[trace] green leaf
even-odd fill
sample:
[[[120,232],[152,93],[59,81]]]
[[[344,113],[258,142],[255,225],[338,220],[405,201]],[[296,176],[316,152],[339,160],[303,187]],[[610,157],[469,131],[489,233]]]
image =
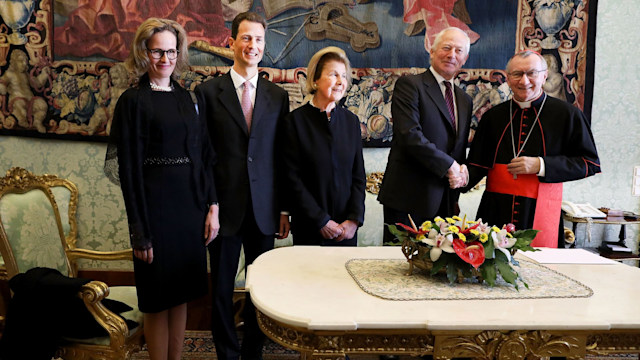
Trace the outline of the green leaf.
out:
[[[482,244],[484,248],[485,254],[485,259],[493,259],[494,257],[495,249],[494,242],[491,236],[489,234],[489,239],[484,243]]]
[[[495,266],[495,262],[494,259],[487,259],[479,268],[480,272],[483,278],[490,286],[494,286],[495,284],[497,274]]]
[[[447,269],[447,277],[449,281],[450,284],[452,284],[457,280],[458,274],[458,269],[454,262],[452,262],[448,264]]]
[[[515,231],[512,235],[516,238],[526,240],[533,240],[536,236],[539,231],[540,230],[531,229],[527,229],[525,230],[519,230]]]
[[[518,230],[512,235],[516,238],[516,242],[512,248],[513,250],[530,251],[539,251],[539,249],[535,249],[530,245],[539,231],[532,229],[525,230]]]
[[[518,287],[516,281],[517,277],[518,279],[518,274],[511,268],[507,262],[497,261],[496,266],[502,278],[507,282],[514,285],[517,289]]]
[[[437,273],[444,267],[448,264],[448,262],[447,257],[443,256],[441,256],[445,254],[442,254],[439,259],[435,262],[434,261],[433,266],[431,270],[431,275],[435,275]]]
[[[495,261],[498,262],[508,263],[509,261],[508,257],[501,251],[496,251],[495,254]]]
[[[401,243],[407,240],[411,239],[406,231],[400,230],[396,225],[392,225],[388,224],[387,227],[391,234],[395,236],[395,238],[399,240],[400,244]]]

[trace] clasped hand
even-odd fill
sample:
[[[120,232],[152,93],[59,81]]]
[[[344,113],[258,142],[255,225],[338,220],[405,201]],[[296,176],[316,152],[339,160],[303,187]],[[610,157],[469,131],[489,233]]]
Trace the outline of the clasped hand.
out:
[[[334,239],[337,243],[345,239],[352,239],[357,229],[357,225],[354,221],[350,220],[346,220],[340,224],[339,224],[332,220],[330,220],[324,227],[319,230],[323,238],[328,239]]]
[[[447,176],[449,181],[450,188],[453,189],[459,188],[466,185],[469,179],[469,174],[466,165],[459,165],[455,160],[447,172]]]

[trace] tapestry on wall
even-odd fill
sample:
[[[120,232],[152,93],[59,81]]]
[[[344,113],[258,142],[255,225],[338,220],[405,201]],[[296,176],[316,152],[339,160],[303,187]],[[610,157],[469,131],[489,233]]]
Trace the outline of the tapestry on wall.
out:
[[[189,51],[192,68],[181,77],[182,84],[189,90],[208,78],[226,73],[232,63],[232,52],[226,47],[230,31],[230,22],[238,12],[252,10],[264,15],[268,22],[267,43],[260,74],[289,91],[291,110],[301,105],[305,97],[306,64],[311,55],[325,46],[334,45],[345,49],[353,65],[353,84],[343,101],[344,105],[360,117],[364,146],[390,146],[393,124],[390,107],[395,81],[404,74],[423,72],[429,65],[429,52],[435,36],[442,28],[457,26],[468,34],[472,42],[469,59],[456,80],[472,98],[475,126],[485,111],[510,97],[504,66],[511,55],[526,48],[541,52],[550,67],[545,89],[550,95],[566,100],[590,114],[596,0],[403,0],[131,0],[13,0],[0,3],[0,134],[98,141],[106,141],[116,100],[128,86],[127,71],[122,64],[137,27],[146,18],[152,16],[174,19],[185,27],[190,40]]]

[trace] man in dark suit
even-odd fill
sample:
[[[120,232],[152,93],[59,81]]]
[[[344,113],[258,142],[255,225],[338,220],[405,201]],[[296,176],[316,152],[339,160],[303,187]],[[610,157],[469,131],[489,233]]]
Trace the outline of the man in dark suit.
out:
[[[459,28],[446,28],[437,35],[430,51],[431,67],[422,74],[402,76],[396,83],[392,100],[393,139],[386,169],[378,199],[383,204],[384,220],[386,224],[409,223],[408,214],[419,225],[426,220],[431,220],[437,215],[445,217],[455,215],[460,191],[452,189],[464,185],[468,177],[464,166],[459,165],[465,158],[472,108],[472,100],[463,90],[453,84],[454,77],[467,60],[470,44],[468,36]],[[384,226],[384,243],[394,242],[394,238]]]
[[[212,330],[218,358],[224,360],[237,360],[241,355],[244,360],[260,359],[265,338],[258,326],[254,307],[248,294],[244,311],[244,335],[241,348],[236,333],[232,299],[241,246],[244,246],[245,262],[250,265],[258,256],[274,247],[274,234],[285,238],[289,231],[288,215],[282,214],[277,167],[280,160],[277,138],[281,121],[288,112],[289,104],[287,93],[276,85],[258,76],[258,65],[264,53],[266,23],[260,15],[250,12],[238,14],[232,23],[232,34],[228,41],[234,55],[234,63],[230,72],[199,85],[196,89],[200,113],[208,122],[210,134],[217,157],[214,172],[215,187],[219,204],[220,235],[209,246],[212,283]]]

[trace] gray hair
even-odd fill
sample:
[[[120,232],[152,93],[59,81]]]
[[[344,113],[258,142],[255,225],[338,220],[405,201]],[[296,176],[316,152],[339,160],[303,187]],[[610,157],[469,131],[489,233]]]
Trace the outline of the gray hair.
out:
[[[433,42],[432,48],[437,48],[441,42],[444,35],[449,32],[452,31],[456,31],[464,35],[465,39],[466,39],[464,49],[466,54],[464,55],[469,54],[470,46],[470,39],[467,33],[460,29],[461,28],[453,27],[447,27],[439,32],[436,36]]]
[[[518,52],[511,57],[507,63],[506,68],[506,72],[510,74],[510,70],[512,62],[515,58],[523,58],[523,59],[528,57],[534,55],[538,57],[542,66],[541,70],[546,71],[547,69],[547,63],[546,61],[541,54],[536,51],[526,49],[519,52]]]

